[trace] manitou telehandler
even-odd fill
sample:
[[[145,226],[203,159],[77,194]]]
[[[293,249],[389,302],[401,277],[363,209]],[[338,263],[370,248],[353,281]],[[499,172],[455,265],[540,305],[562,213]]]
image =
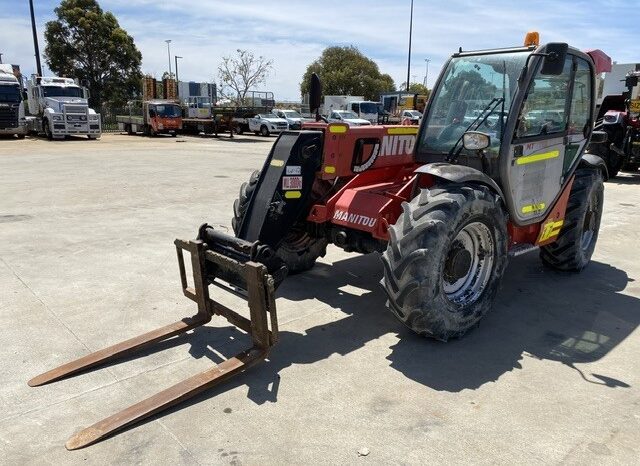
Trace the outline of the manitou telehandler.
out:
[[[220,364],[136,404],[78,433],[66,443],[69,450],[86,446],[215,385],[265,358],[278,337],[274,290],[287,274],[307,271],[330,243],[347,251],[382,253],[383,284],[391,312],[418,334],[444,340],[461,336],[491,309],[509,257],[537,249],[544,264],[556,270],[579,271],[588,264],[597,240],[603,204],[603,180],[608,174],[601,158],[583,152],[593,135],[595,79],[598,52],[584,53],[559,42],[538,46],[537,34],[528,34],[524,47],[456,52],[446,64],[434,88],[420,126],[353,126],[316,120],[298,132],[286,131],[277,138],[261,170],[242,186],[234,206],[233,237],[203,224],[195,241],[175,240],[183,293],[198,304],[196,315],[89,355],[31,379],[30,386],[41,385],[126,356],[140,348],[201,326],[217,314],[248,333],[253,347]],[[210,284],[248,298],[249,319],[210,298]],[[320,83],[316,76],[311,82],[311,109],[320,107]],[[188,286],[183,251],[190,252],[194,286]]]

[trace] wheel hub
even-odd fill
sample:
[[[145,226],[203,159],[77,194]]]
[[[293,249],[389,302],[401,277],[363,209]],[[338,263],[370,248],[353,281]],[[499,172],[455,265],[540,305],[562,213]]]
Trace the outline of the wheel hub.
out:
[[[445,276],[448,282],[454,282],[467,275],[472,263],[472,258],[471,253],[467,250],[460,243],[456,243],[449,253],[445,265]]]

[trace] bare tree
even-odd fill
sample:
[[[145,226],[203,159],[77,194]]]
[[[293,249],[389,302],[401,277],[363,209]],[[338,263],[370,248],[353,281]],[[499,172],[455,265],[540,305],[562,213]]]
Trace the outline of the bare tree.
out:
[[[218,91],[223,98],[227,98],[231,100],[237,100],[237,103],[242,104],[246,97],[248,91],[253,87],[265,83],[267,78],[273,67],[273,61],[261,56],[256,57],[252,52],[244,50],[238,49],[236,56],[230,57],[223,57],[222,62],[218,68],[218,74],[221,81]]]

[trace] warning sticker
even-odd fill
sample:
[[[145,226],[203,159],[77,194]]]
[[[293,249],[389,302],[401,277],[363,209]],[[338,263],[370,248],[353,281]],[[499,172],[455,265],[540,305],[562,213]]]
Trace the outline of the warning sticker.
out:
[[[302,189],[302,176],[282,176],[282,190],[298,190]]]
[[[301,175],[301,166],[287,166],[286,169],[286,175]]]

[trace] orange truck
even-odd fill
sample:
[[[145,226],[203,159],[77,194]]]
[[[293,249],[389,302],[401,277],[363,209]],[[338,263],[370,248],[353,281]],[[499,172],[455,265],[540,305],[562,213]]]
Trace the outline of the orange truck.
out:
[[[142,102],[142,106],[135,109],[133,105],[129,107],[129,115],[120,115],[116,116],[116,120],[121,131],[125,131],[131,135],[141,132],[146,135],[151,136],[155,136],[159,134],[169,134],[174,137],[182,130],[182,108],[178,103],[168,100],[155,99]]]

